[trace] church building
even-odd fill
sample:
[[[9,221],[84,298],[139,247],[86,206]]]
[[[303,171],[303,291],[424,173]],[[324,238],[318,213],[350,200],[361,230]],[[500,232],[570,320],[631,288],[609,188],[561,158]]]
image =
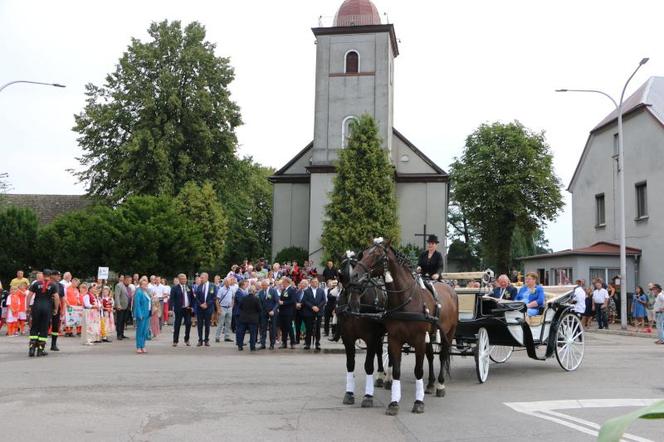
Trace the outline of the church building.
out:
[[[370,0],[345,0],[339,9],[331,27],[312,28],[316,41],[315,117],[313,140],[269,179],[273,184],[272,256],[287,247],[296,246],[308,250],[312,260],[320,267],[323,251],[320,240],[328,197],[333,188],[333,180],[338,151],[345,147],[351,121],[366,113],[377,121],[381,138],[395,169],[396,192],[402,244],[422,245],[424,231],[445,239],[448,196],[448,175],[393,126],[393,117],[395,60],[399,54],[398,42],[393,24],[383,24],[376,7]],[[441,253],[446,251],[441,243]]]

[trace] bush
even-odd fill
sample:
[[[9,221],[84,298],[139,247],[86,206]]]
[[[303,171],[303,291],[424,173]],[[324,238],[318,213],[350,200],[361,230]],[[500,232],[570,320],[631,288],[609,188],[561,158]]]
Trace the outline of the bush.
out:
[[[288,261],[292,261],[294,260],[301,264],[306,260],[308,260],[309,256],[308,251],[300,247],[291,246],[283,249],[277,253],[274,259],[274,262],[282,263]]]

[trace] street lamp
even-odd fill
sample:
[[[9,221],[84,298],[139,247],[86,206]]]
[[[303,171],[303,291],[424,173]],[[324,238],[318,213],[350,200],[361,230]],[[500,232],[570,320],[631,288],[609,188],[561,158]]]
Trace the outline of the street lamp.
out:
[[[620,273],[621,295],[621,329],[627,330],[627,293],[628,287],[627,283],[626,246],[625,194],[624,169],[623,121],[623,102],[626,89],[629,83],[641,67],[649,61],[649,58],[643,58],[625,83],[621,93],[619,102],[603,91],[588,89],[559,89],[555,92],[578,92],[597,93],[609,98],[616,108],[618,123],[618,167],[620,192],[619,203],[620,229]]]
[[[25,83],[41,85],[56,87],[60,88],[64,88],[67,86],[57,83],[49,83],[32,81],[24,80],[15,80],[17,81],[12,81],[0,86],[0,92],[10,85],[18,83]]]

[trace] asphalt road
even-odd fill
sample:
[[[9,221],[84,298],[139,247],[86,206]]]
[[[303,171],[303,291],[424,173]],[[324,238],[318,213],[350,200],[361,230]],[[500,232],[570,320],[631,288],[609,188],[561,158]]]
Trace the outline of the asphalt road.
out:
[[[28,358],[26,338],[0,337],[0,434],[22,440],[85,441],[283,440],[394,441],[410,440],[499,441],[592,441],[593,424],[630,411],[645,400],[664,398],[664,346],[655,346],[650,339],[588,333],[584,363],[575,373],[561,371],[555,359],[544,362],[529,360],[524,352],[515,353],[506,364],[492,365],[487,383],[480,385],[475,378],[474,360],[454,357],[446,398],[425,397],[425,414],[417,415],[409,413],[414,399],[413,355],[405,356],[401,413],[396,417],[385,416],[384,409],[391,397],[388,391],[377,389],[374,409],[342,405],[345,383],[345,362],[343,354],[313,354],[300,350],[262,351],[255,354],[237,352],[230,344],[214,344],[209,348],[184,347],[172,348],[166,334],[149,343],[147,356],[133,353],[133,340],[83,347],[78,339],[60,338],[62,352],[42,358]],[[664,421],[640,421],[629,429],[635,440],[664,441]],[[364,374],[359,363],[356,379],[358,400],[364,391]]]

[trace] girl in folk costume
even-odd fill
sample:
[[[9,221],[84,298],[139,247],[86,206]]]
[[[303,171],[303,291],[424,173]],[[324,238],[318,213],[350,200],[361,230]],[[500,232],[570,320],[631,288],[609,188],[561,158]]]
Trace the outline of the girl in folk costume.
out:
[[[160,319],[162,314],[162,310],[160,301],[157,297],[152,294],[151,299],[151,311],[150,324],[151,338],[156,338],[159,334],[160,330],[159,327]]]
[[[113,300],[110,294],[110,287],[104,286],[102,290],[101,309],[101,334],[103,342],[111,342],[108,338],[110,334],[115,332],[115,328],[113,312]]]
[[[91,345],[100,342],[100,312],[97,298],[95,293],[96,289],[95,284],[89,291],[87,284],[84,283],[80,285],[80,290],[83,304],[82,325],[82,332],[81,336],[83,345]]]
[[[82,301],[79,289],[79,279],[74,278],[66,291],[64,301],[65,307],[65,325],[64,330],[66,336],[72,337],[75,331],[79,337],[81,334],[81,326],[83,307]]]
[[[7,304],[8,312],[7,310],[8,336],[18,336],[19,333],[23,336],[25,324],[27,317],[26,313],[27,309],[26,300],[27,296],[26,291],[27,285],[23,281],[18,288],[11,289]]]

